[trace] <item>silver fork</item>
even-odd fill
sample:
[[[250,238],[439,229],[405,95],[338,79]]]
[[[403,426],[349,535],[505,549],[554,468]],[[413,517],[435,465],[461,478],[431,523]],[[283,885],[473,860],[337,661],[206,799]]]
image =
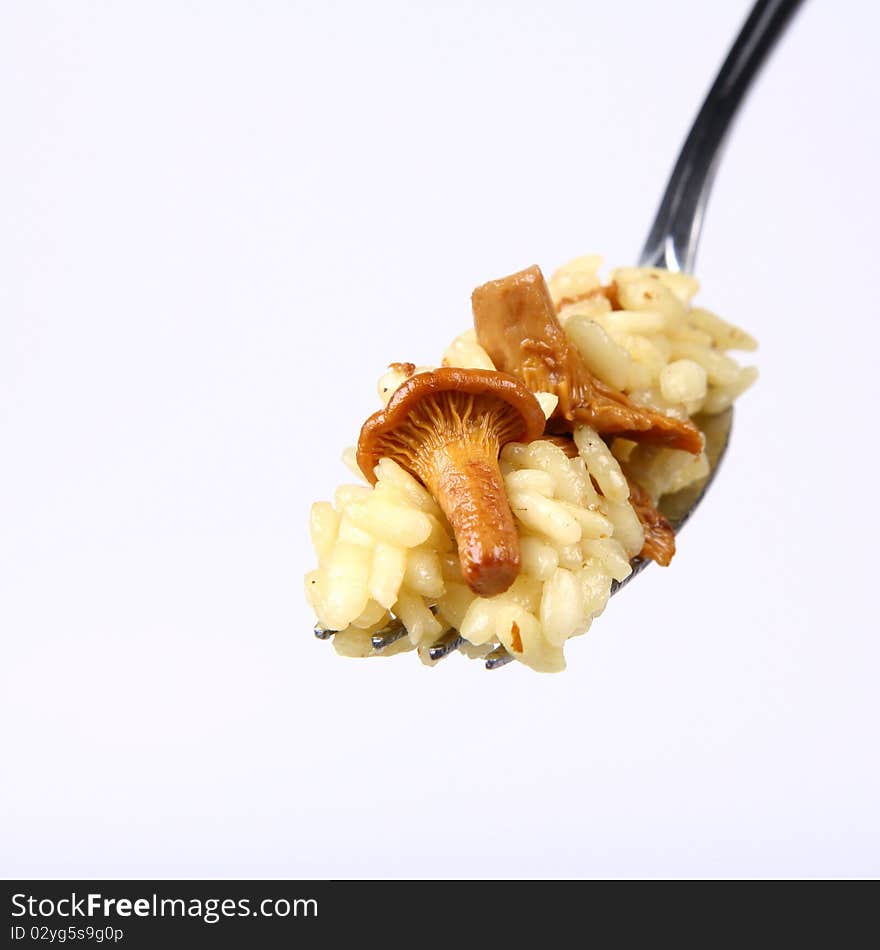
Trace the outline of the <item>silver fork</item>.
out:
[[[778,41],[803,0],[757,0],[721,67],[680,150],[639,259],[640,265],[693,273],[704,214],[727,134],[766,57]],[[677,533],[704,497],[716,474],[729,442],[733,413],[732,408],[702,421],[710,472],[701,481],[661,500],[658,507]],[[372,637],[373,651],[379,653],[407,634],[400,620],[394,619]],[[450,630],[427,650],[430,660],[438,661],[459,649],[464,641],[458,631]],[[500,646],[484,656],[486,669],[499,669],[515,658]],[[643,570],[650,560],[637,558],[632,561],[633,572],[622,582],[612,581],[611,594],[615,594]],[[333,634],[316,626],[315,635],[324,640]]]

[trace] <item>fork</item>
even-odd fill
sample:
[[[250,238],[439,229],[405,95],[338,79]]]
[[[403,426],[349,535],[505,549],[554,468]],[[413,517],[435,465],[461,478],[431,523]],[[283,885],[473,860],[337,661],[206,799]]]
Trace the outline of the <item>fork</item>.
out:
[[[672,271],[693,272],[706,206],[728,132],[761,67],[803,0],[757,0],[726,57],[706,97],[680,150],[639,258],[640,266],[660,267]],[[732,407],[716,416],[701,420],[710,470],[702,480],[672,495],[664,496],[658,507],[677,534],[704,497],[716,474],[729,442],[733,412]],[[378,653],[395,643],[407,634],[401,621],[396,618],[372,636],[373,651]],[[449,631],[426,650],[431,661],[438,661],[459,649],[465,641],[455,629]],[[486,669],[493,670],[506,665],[515,659],[502,645],[484,656]],[[612,596],[642,571],[650,560],[636,557],[632,562],[632,572],[623,582],[611,581]],[[321,640],[332,636],[333,632],[316,627],[315,633]]]

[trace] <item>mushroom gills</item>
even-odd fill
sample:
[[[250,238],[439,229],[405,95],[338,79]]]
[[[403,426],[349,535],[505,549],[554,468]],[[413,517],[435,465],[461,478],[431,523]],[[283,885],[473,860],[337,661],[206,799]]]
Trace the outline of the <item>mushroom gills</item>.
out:
[[[365,475],[375,481],[373,469],[380,457],[389,457],[419,478],[433,495],[452,526],[465,583],[479,596],[490,597],[507,591],[521,569],[519,539],[497,461],[502,445],[512,441],[531,441],[543,435],[544,416],[538,401],[517,379],[495,371],[442,368],[432,372],[414,375],[399,387],[384,410],[372,415],[362,428],[358,446],[358,462]]]

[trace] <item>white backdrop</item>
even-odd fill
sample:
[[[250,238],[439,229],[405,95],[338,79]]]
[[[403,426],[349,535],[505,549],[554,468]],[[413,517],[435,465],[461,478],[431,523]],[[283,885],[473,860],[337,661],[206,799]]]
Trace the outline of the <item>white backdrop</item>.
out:
[[[313,638],[301,578],[313,565],[306,532],[308,506],[349,478],[338,457],[375,406],[374,381],[389,360],[433,361],[470,319],[469,293],[476,284],[537,262],[548,272],[577,253],[602,252],[609,266],[634,261],[682,136],[749,5],[743,1],[491,2],[148,2],[6,2],[0,17],[0,620],[2,639],[0,872],[7,876],[504,877],[878,875],[880,864],[875,538],[878,144],[875,4],[808,2],[761,78],[733,134],[711,200],[698,265],[702,302],[759,336],[761,380],[738,407],[732,447],[710,497],[683,534],[673,567],[648,569],[568,651],[569,671],[552,677],[513,667],[491,675],[458,655],[432,671],[414,659],[347,661]]]

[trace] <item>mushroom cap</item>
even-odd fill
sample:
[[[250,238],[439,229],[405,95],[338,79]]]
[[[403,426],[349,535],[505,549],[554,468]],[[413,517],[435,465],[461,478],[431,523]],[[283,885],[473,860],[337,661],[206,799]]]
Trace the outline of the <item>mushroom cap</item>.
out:
[[[546,421],[543,410],[532,392],[514,377],[497,371],[451,367],[442,367],[430,372],[419,373],[406,380],[398,387],[385,407],[368,418],[361,429],[357,450],[357,462],[365,477],[372,483],[376,482],[374,468],[384,453],[381,446],[383,436],[405,426],[415,407],[421,406],[441,394],[461,394],[465,396],[488,397],[510,411],[504,413],[504,426],[503,443],[514,441],[530,442],[542,436]]]

